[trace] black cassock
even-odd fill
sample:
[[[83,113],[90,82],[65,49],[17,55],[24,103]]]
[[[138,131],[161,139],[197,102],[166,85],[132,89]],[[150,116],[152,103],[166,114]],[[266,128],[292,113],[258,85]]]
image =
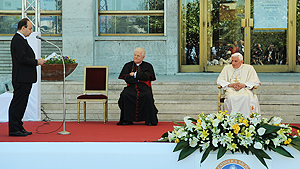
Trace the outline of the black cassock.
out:
[[[151,64],[144,61],[138,66],[132,61],[125,64],[120,74],[119,79],[124,79],[127,85],[121,93],[118,103],[121,111],[120,121],[129,121],[134,122],[145,121],[146,124],[150,123],[154,125],[158,123],[157,114],[158,111],[154,104],[154,101],[151,86],[151,81],[156,80],[154,70]],[[135,77],[128,75],[132,72],[137,72]]]

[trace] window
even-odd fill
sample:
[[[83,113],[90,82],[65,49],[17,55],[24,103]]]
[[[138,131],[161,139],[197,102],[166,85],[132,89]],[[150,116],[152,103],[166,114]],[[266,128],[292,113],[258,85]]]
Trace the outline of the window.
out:
[[[62,19],[61,4],[62,0],[40,0],[41,12],[41,18],[40,16],[41,24],[41,33],[45,36],[57,36],[61,35],[62,31]],[[20,19],[21,21],[22,11],[21,7],[23,3],[19,0],[4,0],[4,2],[2,6],[0,3],[0,35],[4,35],[15,34],[15,33],[17,29],[17,24]],[[27,15],[32,21],[34,17],[34,12],[28,11]],[[33,8],[28,8],[31,9]],[[35,27],[34,30],[35,32]]]
[[[99,19],[99,35],[164,35],[164,0],[99,0],[99,13],[98,11]]]

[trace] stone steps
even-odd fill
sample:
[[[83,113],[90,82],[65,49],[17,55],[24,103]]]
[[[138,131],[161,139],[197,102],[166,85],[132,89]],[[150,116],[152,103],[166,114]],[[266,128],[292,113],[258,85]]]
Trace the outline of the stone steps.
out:
[[[160,121],[182,121],[185,116],[197,117],[200,112],[213,113],[217,112],[217,97],[218,91],[215,83],[188,82],[153,82],[152,87],[156,105],[159,111],[158,117]],[[261,107],[262,116],[269,118],[274,115],[281,116],[284,120],[284,122],[295,123],[300,122],[300,117],[295,116],[299,113],[300,108],[300,104],[299,100],[300,92],[298,83],[293,84],[289,83],[264,83],[264,86],[260,86],[257,92]],[[48,116],[53,120],[61,120],[63,108],[62,82],[42,81],[42,105]],[[82,93],[83,87],[83,81],[67,81],[65,85],[66,93],[66,104],[67,120],[77,120],[77,104],[76,97]],[[118,121],[120,115],[120,111],[117,103],[119,96],[125,85],[124,81],[113,81],[109,83],[109,90],[108,95],[109,99],[108,104],[108,119],[111,121]],[[103,107],[102,103],[91,103],[87,102],[87,120],[103,120]],[[81,119],[83,119],[83,104],[81,104]]]

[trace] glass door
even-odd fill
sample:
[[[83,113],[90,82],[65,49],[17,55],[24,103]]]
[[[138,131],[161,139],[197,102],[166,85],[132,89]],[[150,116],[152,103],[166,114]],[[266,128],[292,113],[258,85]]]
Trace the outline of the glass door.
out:
[[[300,47],[300,1],[296,0],[273,0],[271,1],[259,0],[179,0],[180,10],[180,32],[179,36],[180,56],[180,72],[220,72],[224,65],[231,64],[230,55],[236,52],[240,52],[244,57],[244,63],[253,65],[257,72],[300,72],[300,60],[298,55],[296,55],[296,46],[298,42]]]
[[[206,55],[204,55],[205,61],[204,62],[205,71],[212,72],[220,72],[224,65],[231,64],[231,60],[230,56],[234,53],[239,52],[243,54],[243,56],[246,51],[245,44],[245,23],[242,22],[245,17],[246,11],[245,5],[245,0],[208,0],[206,5],[208,13],[206,17],[207,19],[207,26],[206,30],[207,34],[205,35],[207,38],[207,48],[203,50],[205,50]]]
[[[295,57],[296,61],[296,72],[300,72],[300,1],[296,1],[298,2],[295,2],[296,10],[296,37],[296,59]]]
[[[179,8],[180,24],[179,28],[180,32],[179,35],[180,57],[180,72],[198,72],[203,71],[200,66],[200,52],[199,54],[201,43],[200,45],[199,39],[200,41],[200,11],[201,7],[200,4],[200,0],[180,0],[179,3]]]
[[[251,15],[250,20],[255,22],[251,26],[250,59],[250,64],[259,72],[289,72],[289,58],[287,54],[289,42],[288,39],[288,0],[264,1],[266,0],[251,0]]]

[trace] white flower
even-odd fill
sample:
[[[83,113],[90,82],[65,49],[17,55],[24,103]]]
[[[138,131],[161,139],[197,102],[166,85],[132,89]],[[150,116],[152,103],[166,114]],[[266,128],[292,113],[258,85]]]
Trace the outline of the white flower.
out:
[[[241,142],[241,146],[242,145],[246,147],[249,145],[249,141],[248,141],[245,139],[244,138]]]
[[[266,129],[262,127],[260,127],[257,131],[258,135],[261,136],[265,134]]]
[[[204,151],[209,147],[210,143],[209,141],[207,142],[203,143],[205,144],[200,144],[200,145]]]
[[[174,131],[173,130],[171,134],[168,130],[168,138],[170,143],[175,137]]]
[[[229,129],[228,124],[228,123],[229,122],[225,121],[221,124],[224,129]]]
[[[220,121],[219,119],[214,119],[213,122],[213,126],[216,127],[219,125]]]
[[[255,118],[250,119],[250,123],[254,125],[255,126],[257,126],[258,123],[259,125],[260,121],[259,119],[254,117]]]
[[[185,137],[187,134],[187,132],[183,129],[185,128],[181,128],[176,132],[176,136],[179,138]]]
[[[223,134],[222,132],[221,135],[219,139],[220,142],[223,147],[225,147],[226,143],[226,139],[224,135]]]
[[[268,123],[268,119],[266,118],[262,118],[262,122],[264,123]]]
[[[201,126],[203,129],[207,129],[206,122],[204,121],[202,121]]]
[[[213,119],[215,116],[215,114],[210,114],[207,116],[209,119]]]
[[[185,118],[184,116],[184,121],[186,125],[186,126],[188,129],[188,130],[192,131],[193,127],[195,126],[192,122],[192,121],[188,119],[192,117],[186,116]]]
[[[214,147],[218,147],[218,138],[214,137],[212,141],[212,143]]]
[[[280,124],[282,119],[280,117],[276,117],[276,115],[272,120],[272,124],[277,125],[279,125]]]
[[[262,149],[263,146],[262,145],[260,142],[255,142],[254,147],[256,149]]]
[[[195,137],[191,138],[189,140],[189,146],[192,147],[196,147],[198,143],[199,139],[198,139]]]
[[[251,133],[255,131],[255,127],[252,125],[250,125],[249,128],[249,132],[251,132]]]
[[[269,139],[264,142],[266,143],[264,144],[269,145],[270,141]]]
[[[279,146],[281,141],[280,140],[279,138],[274,138],[273,140],[272,138],[272,140],[274,144],[276,149],[276,146]]]

